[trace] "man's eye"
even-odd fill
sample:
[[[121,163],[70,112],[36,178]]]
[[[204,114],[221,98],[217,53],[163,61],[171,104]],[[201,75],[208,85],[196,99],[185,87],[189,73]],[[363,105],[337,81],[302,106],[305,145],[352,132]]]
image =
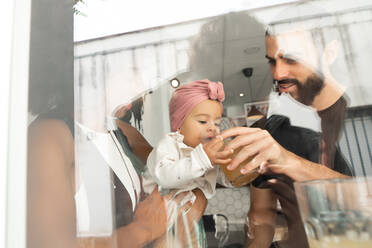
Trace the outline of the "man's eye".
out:
[[[269,65],[275,65],[276,64],[276,60],[272,59],[269,59],[268,62]]]
[[[284,61],[288,64],[296,64],[297,62],[297,60],[292,58],[285,58]]]

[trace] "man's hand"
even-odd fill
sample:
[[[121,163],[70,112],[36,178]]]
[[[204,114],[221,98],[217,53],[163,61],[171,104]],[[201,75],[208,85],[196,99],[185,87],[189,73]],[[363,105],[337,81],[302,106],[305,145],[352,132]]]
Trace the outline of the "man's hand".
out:
[[[224,145],[223,138],[220,136],[216,136],[215,138],[208,142],[204,144],[203,143],[203,148],[210,160],[212,165],[225,165],[229,164],[232,160],[230,158],[233,152],[230,148],[230,150],[226,149],[222,149]]]
[[[241,171],[242,174],[246,174],[261,165],[268,164],[288,164],[290,153],[286,150],[278,143],[274,139],[269,133],[268,131],[257,128],[236,127],[234,128],[228,129],[222,132],[221,135],[224,139],[237,136],[225,146],[224,151],[229,151],[237,149],[242,146],[242,148],[234,158],[231,163],[227,168],[231,170],[235,169],[241,163],[251,156],[255,157],[243,167]]]

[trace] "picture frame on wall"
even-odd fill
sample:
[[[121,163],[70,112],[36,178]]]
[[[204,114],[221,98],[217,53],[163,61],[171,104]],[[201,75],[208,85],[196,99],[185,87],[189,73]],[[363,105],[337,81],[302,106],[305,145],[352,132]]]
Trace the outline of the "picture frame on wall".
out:
[[[254,102],[246,103],[244,105],[245,116],[246,122],[248,127],[252,125],[256,122],[262,118],[267,115],[269,105],[269,101],[256,101],[258,102]]]

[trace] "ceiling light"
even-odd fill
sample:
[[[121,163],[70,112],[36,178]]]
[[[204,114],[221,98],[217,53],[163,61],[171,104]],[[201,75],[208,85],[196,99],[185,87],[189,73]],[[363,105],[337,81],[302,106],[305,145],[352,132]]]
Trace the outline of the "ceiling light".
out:
[[[244,93],[240,93],[239,96],[242,97],[244,96]]]
[[[171,87],[176,88],[178,88],[180,85],[180,81],[176,78],[174,78],[170,80],[170,83]]]

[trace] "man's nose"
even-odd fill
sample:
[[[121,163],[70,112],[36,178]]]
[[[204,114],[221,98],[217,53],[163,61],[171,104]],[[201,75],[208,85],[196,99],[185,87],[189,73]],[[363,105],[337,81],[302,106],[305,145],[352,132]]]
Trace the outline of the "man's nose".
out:
[[[280,80],[288,78],[289,74],[289,68],[287,64],[279,60],[278,60],[275,65],[273,69],[272,68],[273,78],[276,80]]]

